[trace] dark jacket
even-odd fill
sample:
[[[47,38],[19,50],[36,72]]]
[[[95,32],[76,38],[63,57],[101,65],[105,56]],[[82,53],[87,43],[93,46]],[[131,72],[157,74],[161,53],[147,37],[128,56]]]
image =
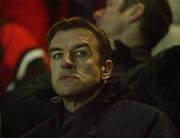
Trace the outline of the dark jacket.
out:
[[[150,61],[143,65],[140,65],[129,71],[123,77],[129,84],[130,88],[130,92],[133,98],[138,101],[155,106],[168,115],[168,116],[173,122],[176,126],[180,134],[180,131],[180,98],[180,63],[178,59],[180,59],[180,46],[175,46],[171,48],[164,51],[163,51],[155,57],[153,57]]]
[[[114,49],[112,53],[113,66],[114,64],[113,72],[119,74],[123,74],[125,73],[136,66],[140,64],[142,64],[148,61],[151,57],[151,53],[149,49],[147,47],[143,46],[137,46],[139,47],[129,49],[129,48],[120,41],[116,40],[114,43],[115,47],[115,51]]]
[[[55,112],[53,107],[49,100],[50,99],[55,96],[55,94],[52,89],[50,84],[49,73],[46,73],[41,76],[28,84],[26,84],[26,83],[11,93],[10,93],[3,99],[1,112],[2,116],[1,115],[2,128],[3,138],[17,138],[20,134],[24,133],[38,124],[47,119]]]
[[[62,138],[60,137],[67,138],[88,138],[92,137],[97,138],[95,137],[102,138],[131,138],[135,137],[140,138],[178,138],[178,135],[174,127],[167,117],[162,113],[156,109],[152,107],[129,100],[128,100],[128,95],[123,95],[123,96],[119,93],[114,93],[108,89],[108,83],[102,90],[96,99],[82,108],[73,113],[67,113],[62,104],[60,103],[59,107],[56,114],[47,120],[43,122],[37,126],[33,129],[19,138]]]

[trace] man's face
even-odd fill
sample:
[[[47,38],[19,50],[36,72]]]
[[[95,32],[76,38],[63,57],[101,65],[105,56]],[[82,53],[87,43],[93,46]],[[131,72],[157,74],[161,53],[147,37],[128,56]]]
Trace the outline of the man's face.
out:
[[[105,31],[108,35],[109,36],[115,35],[121,33],[127,24],[127,21],[125,13],[120,11],[121,8],[124,2],[124,0],[107,0],[106,3],[106,5],[104,9],[101,9],[97,11],[94,13],[94,17],[98,26]]]
[[[51,76],[52,85],[57,94],[64,97],[68,96],[72,96],[84,93],[87,93],[93,89],[91,88],[96,88],[100,83],[102,79],[102,73],[101,69],[102,67],[100,64],[100,56],[98,50],[98,42],[93,33],[85,29],[82,29],[78,28],[76,29],[72,29],[64,31],[58,31],[54,36],[50,44],[49,51],[50,62]]]

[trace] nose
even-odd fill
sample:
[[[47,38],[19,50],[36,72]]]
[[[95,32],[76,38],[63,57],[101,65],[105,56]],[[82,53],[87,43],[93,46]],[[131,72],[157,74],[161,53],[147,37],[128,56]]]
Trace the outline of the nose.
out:
[[[70,53],[71,52],[66,52],[65,54],[64,52],[63,58],[61,64],[61,68],[66,69],[70,69],[74,68],[74,63],[73,58]]]
[[[96,10],[93,14],[93,18],[97,21],[99,18],[100,17],[101,17],[104,9],[98,9],[100,10]]]

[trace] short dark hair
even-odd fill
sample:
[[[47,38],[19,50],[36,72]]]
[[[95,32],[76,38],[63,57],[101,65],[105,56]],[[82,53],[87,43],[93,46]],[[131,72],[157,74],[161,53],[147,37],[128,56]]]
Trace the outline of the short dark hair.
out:
[[[141,24],[140,29],[143,35],[145,44],[147,44],[147,47],[148,45],[150,49],[157,44],[160,39],[168,32],[170,24],[172,23],[172,13],[170,7],[170,6],[167,0],[124,0],[124,4],[120,10],[123,11],[129,7],[130,6],[135,4],[142,3],[145,7],[145,11],[141,19]]]
[[[47,38],[48,36],[48,45],[50,45],[50,43],[54,35],[59,31],[64,30],[68,30],[77,28],[81,28],[86,29],[92,32],[96,37],[98,42],[99,48],[98,46],[99,52],[99,53],[101,56],[101,61],[103,61],[103,63],[106,59],[110,59],[111,57],[111,53],[112,51],[109,39],[108,38],[104,32],[104,31],[100,29],[96,26],[90,22],[86,20],[79,17],[74,17],[67,19],[63,19],[54,23],[50,29]]]

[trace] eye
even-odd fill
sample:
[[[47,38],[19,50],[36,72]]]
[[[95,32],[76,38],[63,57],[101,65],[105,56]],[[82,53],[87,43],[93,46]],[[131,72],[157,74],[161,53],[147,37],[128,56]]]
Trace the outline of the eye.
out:
[[[76,51],[75,54],[76,57],[84,57],[88,55],[87,51],[79,50],[80,51]]]
[[[62,58],[63,55],[64,54],[59,52],[57,53],[52,54],[52,58],[54,59],[58,59]]]

